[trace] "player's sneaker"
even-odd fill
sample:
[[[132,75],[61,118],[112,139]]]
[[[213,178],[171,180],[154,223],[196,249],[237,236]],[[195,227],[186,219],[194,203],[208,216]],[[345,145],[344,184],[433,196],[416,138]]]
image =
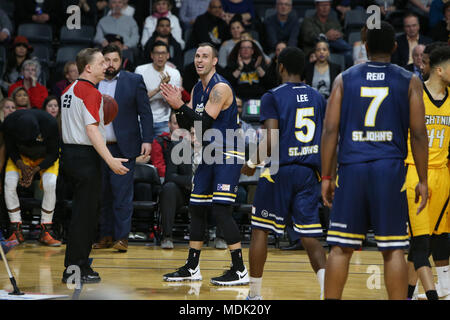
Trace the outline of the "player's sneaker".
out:
[[[25,240],[22,231],[21,226],[22,222],[16,222],[10,224],[10,230],[11,234],[7,241],[13,241],[15,240],[19,242],[19,243],[23,243]]]
[[[199,265],[194,269],[189,268],[185,265],[184,265],[176,271],[172,273],[170,273],[163,275],[163,280],[168,282],[175,281],[201,281],[202,277],[200,271]]]
[[[240,271],[232,267],[230,269],[224,272],[222,276],[216,277],[211,279],[211,283],[215,285],[233,286],[236,285],[245,285],[249,284],[249,278],[247,268],[246,270],[245,266],[243,271]]]
[[[54,238],[51,233],[51,223],[49,224],[41,224],[41,232],[39,238],[39,242],[40,242],[45,245],[52,247],[57,247],[61,246],[61,241],[54,239]]]
[[[246,298],[246,300],[263,300],[262,297],[263,296],[257,295],[253,297],[250,297],[250,296],[249,294]]]

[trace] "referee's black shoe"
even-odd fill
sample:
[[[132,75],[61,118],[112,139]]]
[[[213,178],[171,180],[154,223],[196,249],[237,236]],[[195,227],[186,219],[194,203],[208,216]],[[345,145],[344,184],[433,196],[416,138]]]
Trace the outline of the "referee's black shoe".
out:
[[[86,284],[93,283],[98,283],[102,280],[101,279],[98,273],[92,270],[93,269],[89,266],[84,266],[80,267],[81,272],[80,279],[80,283]],[[63,274],[62,281],[63,283],[67,283],[69,282],[75,284],[77,280],[75,275],[74,272],[70,273],[68,273],[66,268]]]

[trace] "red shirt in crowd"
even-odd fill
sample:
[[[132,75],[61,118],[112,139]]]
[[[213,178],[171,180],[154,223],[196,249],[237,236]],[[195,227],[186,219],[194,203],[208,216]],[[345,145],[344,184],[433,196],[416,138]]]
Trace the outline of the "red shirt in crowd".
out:
[[[28,89],[27,92],[29,96],[30,102],[31,107],[35,107],[36,108],[41,109],[44,101],[47,98],[48,94],[46,87],[36,82],[36,86]],[[21,79],[10,86],[8,92],[8,96],[11,97],[13,91],[18,87],[24,87],[23,83],[23,79]]]

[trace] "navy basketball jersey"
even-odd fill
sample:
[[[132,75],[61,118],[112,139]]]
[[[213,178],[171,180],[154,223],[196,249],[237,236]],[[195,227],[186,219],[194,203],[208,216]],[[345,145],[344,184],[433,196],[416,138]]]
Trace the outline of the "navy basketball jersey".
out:
[[[325,116],[326,101],[317,90],[303,83],[293,83],[287,82],[269,91],[262,97],[260,121],[262,122],[267,119],[278,119],[279,123],[279,165],[285,165],[294,163],[308,165],[320,171],[320,143],[324,116]],[[272,163],[276,159],[271,159]]]
[[[405,159],[407,154],[407,143],[409,123],[409,97],[408,92],[412,73],[394,64],[369,61],[352,67],[342,73],[343,85],[343,94],[340,121],[340,133],[338,162],[343,164],[364,162],[382,159],[394,158]]]
[[[204,90],[201,81],[198,81],[194,87],[192,101],[193,108],[197,114],[202,115],[209,98],[209,95],[213,87],[218,83],[224,83],[228,85],[233,92],[233,100],[231,105],[226,110],[222,110],[214,121],[211,128],[220,131],[221,136],[214,136],[208,141],[206,141],[207,144],[212,142],[219,147],[229,150],[236,150],[238,145],[236,138],[231,135],[234,131],[237,135],[237,129],[239,129],[238,120],[238,113],[235,95],[232,87],[226,79],[217,73],[215,73],[212,77]],[[226,139],[227,135],[227,129],[229,135],[230,139]]]

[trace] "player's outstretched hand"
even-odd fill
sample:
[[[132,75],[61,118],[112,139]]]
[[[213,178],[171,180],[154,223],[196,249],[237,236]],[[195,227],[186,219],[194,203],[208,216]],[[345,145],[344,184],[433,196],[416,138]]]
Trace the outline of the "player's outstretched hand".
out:
[[[127,167],[123,166],[122,162],[128,162],[128,159],[118,158],[113,158],[109,164],[108,164],[111,170],[115,173],[119,175],[125,175],[129,170]]]
[[[162,95],[169,105],[174,109],[179,109],[184,103],[182,99],[181,88],[176,87],[170,84],[162,83],[161,83],[160,87]]]
[[[423,183],[419,182],[416,187],[415,190],[416,195],[415,198],[415,203],[418,203],[419,199],[420,196],[421,200],[421,201],[416,214],[418,214],[424,209],[427,204],[428,198],[428,185]]]
[[[322,196],[324,205],[330,208],[332,208],[332,204],[334,197],[335,182],[331,180],[322,180],[321,189],[322,187]]]
[[[247,176],[253,176],[256,170],[256,167],[252,169],[253,168],[251,168],[246,164],[244,164],[241,170],[241,173]]]

